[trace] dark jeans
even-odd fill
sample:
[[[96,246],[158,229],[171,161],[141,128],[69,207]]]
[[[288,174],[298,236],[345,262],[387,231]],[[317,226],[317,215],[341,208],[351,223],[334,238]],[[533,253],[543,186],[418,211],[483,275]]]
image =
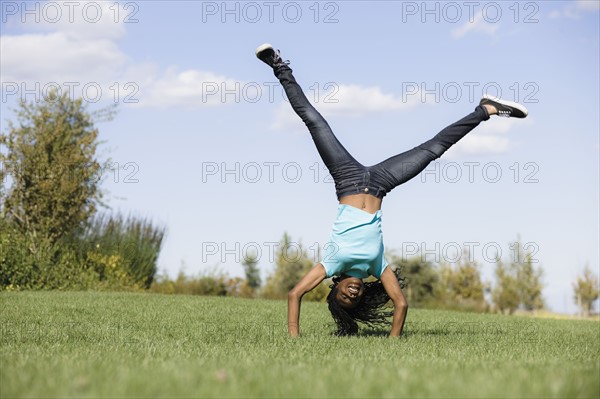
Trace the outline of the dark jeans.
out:
[[[281,65],[274,69],[275,75],[283,86],[291,106],[308,128],[319,153],[334,180],[338,199],[351,194],[366,193],[382,198],[395,187],[404,183],[416,176],[431,162],[439,157],[447,150],[478,125],[482,121],[489,119],[487,111],[481,106],[477,106],[473,112],[462,119],[446,127],[430,140],[410,150],[390,158],[372,166],[364,166],[353,158],[338,140],[325,120],[315,108],[309,102],[295,79],[289,66]]]

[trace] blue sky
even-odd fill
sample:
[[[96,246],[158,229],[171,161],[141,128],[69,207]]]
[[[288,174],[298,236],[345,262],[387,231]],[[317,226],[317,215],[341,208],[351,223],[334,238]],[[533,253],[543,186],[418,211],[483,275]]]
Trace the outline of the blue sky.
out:
[[[597,274],[599,266],[599,1],[549,2],[197,2],[3,2],[1,33],[2,128],[17,100],[37,101],[52,86],[85,98],[92,110],[118,102],[119,112],[114,121],[99,123],[104,157],[111,157],[114,167],[104,172],[104,184],[112,210],[148,217],[168,229],[158,267],[174,275],[182,268],[191,275],[217,267],[232,275],[243,275],[239,261],[246,252],[258,249],[263,276],[270,272],[276,245],[285,231],[312,251],[327,241],[337,205],[334,191],[307,131],[288,105],[270,69],[254,57],[255,46],[268,41],[281,50],[316,107],[322,112],[343,144],[361,163],[372,164],[420,144],[473,109],[484,92],[525,103],[531,115],[525,120],[494,118],[476,129],[418,177],[387,195],[383,207],[384,240],[388,250],[408,253],[423,250],[430,260],[455,260],[455,250],[471,249],[487,280],[493,279],[493,257],[499,247],[505,260],[512,256],[510,245],[519,236],[544,270],[544,296],[550,309],[559,312],[575,312],[571,284],[587,263]]]

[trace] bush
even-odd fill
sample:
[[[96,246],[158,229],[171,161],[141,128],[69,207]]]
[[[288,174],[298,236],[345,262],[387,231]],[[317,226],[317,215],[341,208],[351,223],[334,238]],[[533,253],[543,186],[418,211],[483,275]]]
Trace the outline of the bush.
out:
[[[5,220],[0,221],[0,289],[97,289],[101,290],[114,289],[120,290],[146,288],[153,279],[156,269],[156,262],[163,234],[162,230],[153,227],[148,221],[131,218],[111,217],[109,218],[97,218],[81,233],[53,242],[48,239],[21,232],[17,227]]]
[[[16,290],[27,289],[83,289],[94,288],[98,280],[97,275],[78,259],[76,251],[69,247],[51,243],[47,240],[39,239],[33,242],[30,237],[23,234],[9,224],[2,222],[0,226],[0,289]]]
[[[150,287],[156,271],[156,264],[165,229],[154,227],[148,220],[113,216],[95,216],[103,196],[98,172],[103,168],[97,156],[99,130],[94,125],[94,115],[88,112],[82,99],[72,100],[66,94],[59,96],[52,91],[42,103],[20,103],[16,113],[16,124],[8,120],[7,131],[0,134],[0,180],[0,288],[17,289],[113,289]],[[109,120],[112,116],[111,108],[99,111]]]
[[[200,274],[196,277],[186,276],[183,271],[179,272],[177,278],[173,280],[165,273],[158,276],[151,286],[150,291],[158,293],[169,294],[207,295],[210,296],[226,296],[235,291],[236,282],[232,282],[227,276],[222,273],[215,270],[211,270]]]
[[[156,264],[164,235],[164,229],[153,226],[151,222],[145,219],[139,219],[129,216],[125,218],[121,215],[111,216],[101,215],[95,217],[79,235],[75,236],[74,241],[79,249],[81,258],[98,273],[100,280],[105,281],[110,285],[110,279],[116,286],[125,286],[130,285],[135,287],[150,288],[157,270]]]

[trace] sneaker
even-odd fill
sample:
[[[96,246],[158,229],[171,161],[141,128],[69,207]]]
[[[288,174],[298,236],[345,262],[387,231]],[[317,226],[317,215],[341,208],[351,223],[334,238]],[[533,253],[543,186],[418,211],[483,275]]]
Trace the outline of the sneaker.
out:
[[[274,49],[271,44],[266,43],[259,46],[255,51],[256,56],[262,61],[271,67],[275,67],[284,64],[289,64],[289,61],[283,61],[280,55],[279,50]]]
[[[527,109],[522,105],[517,103],[504,100],[485,94],[480,101],[480,105],[489,104],[493,106],[497,109],[499,116],[509,117],[524,118],[528,115]]]

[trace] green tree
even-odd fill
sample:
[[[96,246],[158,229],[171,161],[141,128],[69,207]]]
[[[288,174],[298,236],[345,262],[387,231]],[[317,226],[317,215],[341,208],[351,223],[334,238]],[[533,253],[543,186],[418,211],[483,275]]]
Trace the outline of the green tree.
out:
[[[275,268],[272,274],[268,277],[262,292],[263,297],[271,299],[286,299],[288,293],[311,268],[314,267],[314,262],[309,256],[307,251],[301,243],[292,241],[290,236],[285,232],[279,244],[276,255]],[[311,291],[302,298],[309,301],[324,301],[329,292],[329,288],[330,280],[326,279]]]
[[[6,153],[0,153],[2,191],[1,212],[18,230],[27,236],[30,251],[36,252],[41,242],[54,243],[80,226],[94,214],[102,196],[97,176],[102,167],[96,156],[98,131],[95,127],[91,114],[87,112],[81,99],[71,100],[66,94],[60,97],[51,93],[43,102],[35,104],[22,102],[16,112],[17,124],[8,121],[8,133],[1,133],[0,142],[6,149]]]
[[[523,245],[521,239],[517,237],[517,240],[510,244],[511,259],[507,264],[498,259],[496,266],[496,284],[492,291],[492,299],[497,309],[503,313],[512,314],[516,309],[520,308],[526,311],[534,311],[544,308],[544,300],[542,296],[543,285],[542,280],[543,271],[541,267],[533,267],[536,262],[531,251],[525,251],[525,247],[532,244],[527,244]]]
[[[495,285],[492,290],[492,301],[499,312],[507,314],[512,314],[519,306],[520,302],[518,284],[514,265],[510,264],[506,265],[499,259],[496,264],[495,274],[496,280]]]
[[[544,306],[544,301],[542,295],[543,284],[542,283],[542,278],[543,272],[541,268],[534,268],[532,258],[530,254],[525,254],[525,260],[519,263],[518,276],[521,305],[525,311],[534,311],[542,309]]]
[[[444,302],[448,307],[481,312],[487,310],[488,306],[484,296],[487,285],[481,281],[480,267],[475,261],[470,259],[469,251],[465,251],[454,268],[449,264],[442,264],[440,267],[440,277],[438,287],[438,299]]]
[[[0,226],[0,286],[24,288],[84,288],[115,289],[150,286],[156,272],[156,264],[165,229],[154,227],[149,221],[130,218],[96,216],[98,207],[102,204],[100,172],[106,165],[98,160],[98,130],[93,123],[98,120],[110,120],[114,114],[114,108],[109,107],[93,113],[88,112],[81,99],[71,100],[67,94],[59,96],[51,92],[41,103],[20,103],[16,112],[16,123],[9,121],[7,132],[1,133],[0,170],[0,212],[2,219]]]
[[[408,302],[411,306],[420,307],[433,306],[437,304],[437,296],[436,287],[439,282],[439,277],[438,272],[432,263],[423,259],[419,256],[412,257],[407,259],[403,257],[392,255],[390,265],[394,266],[399,269],[402,276],[405,277],[406,288],[404,290]]]
[[[150,288],[157,271],[157,262],[165,232],[164,228],[154,226],[150,220],[129,216],[100,214],[93,217],[86,225],[84,229],[78,230],[70,243],[80,254],[79,258],[84,260],[87,265],[94,268],[100,280],[116,280],[112,277],[119,277],[124,286],[134,284],[139,287]]]
[[[511,251],[511,258],[509,264],[504,264],[500,259],[497,263],[496,272],[496,285],[492,292],[492,299],[498,310],[506,313],[511,314],[519,307],[527,311],[534,311],[544,308],[544,303],[542,293],[543,285],[542,281],[543,271],[541,267],[534,268],[535,261],[531,252],[526,252],[519,237],[517,240],[510,245]]]
[[[518,291],[519,291],[519,300],[521,308],[527,311],[533,311],[541,309],[545,306],[542,295],[543,284],[542,281],[543,272],[541,267],[535,268],[534,265],[536,262],[531,253],[525,251],[521,240],[518,236],[517,240],[510,245],[511,249],[512,262],[516,275]]]
[[[255,290],[259,288],[261,284],[260,270],[257,268],[258,260],[256,254],[246,254],[242,263],[245,272],[246,282],[249,287],[253,290]]]
[[[272,274],[268,277],[264,288],[263,295],[268,298],[275,299],[280,299],[287,298],[287,294],[313,265],[301,243],[293,242],[288,234],[284,233],[277,250],[275,262],[275,269]]]
[[[58,98],[55,93],[50,93],[41,103],[20,103],[15,111],[15,121],[7,121],[7,130],[0,133],[0,215],[4,221],[0,225],[0,249],[2,256],[0,267],[0,285],[27,288],[60,288],[71,287],[88,288],[94,284],[95,276],[76,256],[75,252],[63,243],[96,212],[102,197],[98,176],[102,166],[96,157],[98,131],[94,126],[94,114],[89,113],[81,100],[70,100],[66,94]],[[104,119],[110,119],[113,113],[105,109]]]
[[[573,285],[575,301],[580,310],[580,314],[584,317],[589,317],[592,310],[593,310],[593,302],[599,298],[599,283],[598,276],[594,274],[587,264],[582,275],[579,275]]]

